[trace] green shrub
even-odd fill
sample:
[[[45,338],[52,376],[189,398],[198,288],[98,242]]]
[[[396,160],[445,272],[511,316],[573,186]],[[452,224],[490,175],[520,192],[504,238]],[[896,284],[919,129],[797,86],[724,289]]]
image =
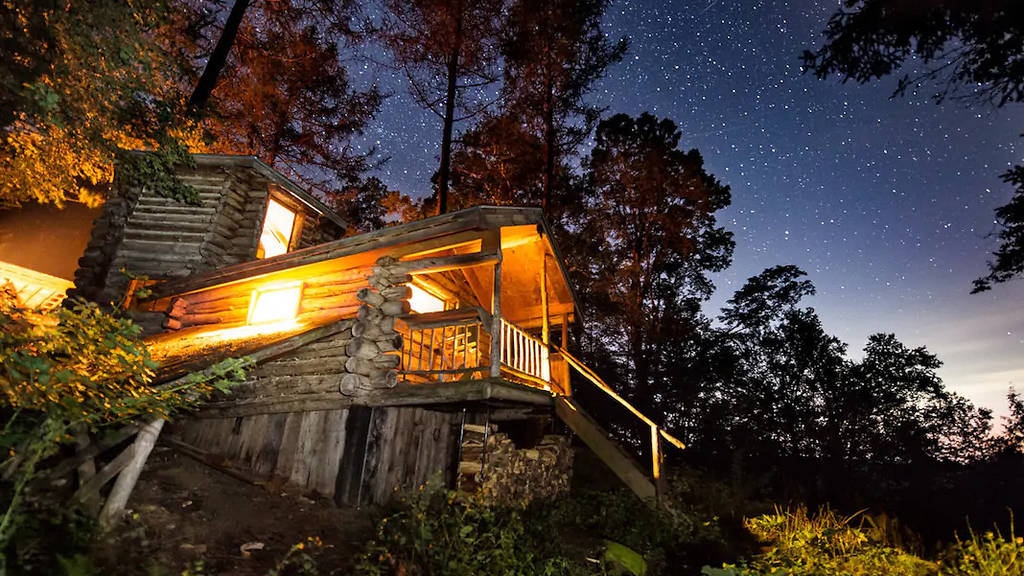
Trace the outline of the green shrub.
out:
[[[1024,575],[1024,538],[1015,535],[1012,518],[1011,519],[1009,537],[1004,537],[998,529],[986,532],[980,536],[971,529],[970,538],[963,540],[957,538],[957,542],[949,548],[940,563],[940,575],[945,576],[1016,576]]]
[[[565,558],[540,556],[534,539],[528,537],[521,513],[517,510],[485,506],[475,498],[460,496],[453,492],[421,487],[419,491],[402,500],[379,521],[376,537],[369,543],[356,572],[364,576],[394,574],[432,576],[473,576],[479,574],[511,576],[572,574],[573,569]]]
[[[893,546],[887,541],[874,539],[881,533],[862,522],[857,527],[851,522],[860,515],[842,517],[825,508],[812,517],[808,515],[806,508],[799,507],[792,511],[778,510],[774,513],[749,519],[745,525],[764,544],[763,551],[749,560],[719,569],[705,567],[702,573],[706,576],[745,576],[785,574],[795,576],[840,576],[934,575],[938,572],[936,564],[924,560]]]

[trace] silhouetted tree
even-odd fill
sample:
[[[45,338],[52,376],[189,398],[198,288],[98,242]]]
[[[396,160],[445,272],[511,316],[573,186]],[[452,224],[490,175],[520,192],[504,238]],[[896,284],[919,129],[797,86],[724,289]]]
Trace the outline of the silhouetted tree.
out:
[[[225,63],[207,103],[202,123],[210,136],[209,151],[256,155],[309,188],[323,192],[357,186],[372,163],[374,150],[358,150],[352,139],[363,131],[383,100],[378,89],[358,90],[353,88],[340,51],[354,35],[345,22],[356,13],[348,0],[254,0],[245,12]],[[191,17],[184,22],[187,27],[178,31],[181,41],[192,41],[191,55],[204,69],[192,97],[194,107],[205,101],[195,94],[203,90],[211,63],[204,58],[213,50],[211,58],[223,52],[225,30],[236,14],[237,1],[222,23],[223,14],[210,14],[206,4],[193,5]]]
[[[543,173],[539,167],[544,165],[543,142],[515,116],[511,114],[487,116],[471,129],[463,133],[453,153],[452,187],[456,193],[449,201],[452,208],[462,208],[483,204],[512,205],[539,205],[542,193]]]
[[[525,129],[539,138],[542,158],[542,186],[540,204],[546,209],[551,204],[556,177],[566,177],[559,173],[564,155],[572,154],[592,131],[602,111],[585,103],[585,97],[595,82],[603,76],[609,66],[621,60],[629,43],[624,38],[612,43],[602,29],[601,21],[609,0],[515,0],[510,7],[502,47],[505,63],[503,94],[505,109],[510,116],[519,119]]]
[[[486,93],[486,86],[498,80],[498,45],[503,0],[387,0],[387,19],[382,31],[382,38],[393,56],[395,64],[404,70],[409,79],[411,93],[420,105],[438,115],[442,120],[441,157],[437,180],[437,214],[447,211],[454,123],[481,113],[494,99]]]
[[[328,198],[333,208],[349,222],[348,235],[360,234],[422,217],[419,205],[409,197],[397,191],[389,190],[381,180],[375,177],[370,177],[357,184],[328,194]]]
[[[846,0],[843,7],[831,18],[824,32],[826,43],[816,51],[805,51],[803,59],[806,69],[822,79],[836,73],[845,80],[864,83],[901,71],[909,59],[920,56],[926,69],[915,77],[905,73],[898,82],[895,94],[899,95],[928,83],[937,84],[935,97],[939,102],[950,96],[970,102],[984,102],[999,105],[1024,102],[1024,3],[1014,0],[995,0],[983,2],[966,2],[959,0],[935,0],[927,2],[912,2],[893,0]],[[1024,167],[1018,166],[1002,175],[1003,180],[1016,189],[1011,203],[997,210],[1000,246],[989,265],[990,273],[974,282],[974,293],[988,290],[993,285],[1024,275]]]
[[[717,225],[715,213],[730,203],[729,188],[705,171],[699,151],[678,149],[681,133],[673,122],[645,113],[635,119],[621,113],[598,124],[595,146],[588,164],[582,217],[574,225],[574,265],[585,306],[590,337],[599,339],[615,360],[623,366],[625,394],[643,410],[659,420],[664,411],[658,396],[670,389],[675,367],[667,348],[699,322],[700,304],[713,290],[707,274],[724,269],[730,261],[733,246],[732,235]]]

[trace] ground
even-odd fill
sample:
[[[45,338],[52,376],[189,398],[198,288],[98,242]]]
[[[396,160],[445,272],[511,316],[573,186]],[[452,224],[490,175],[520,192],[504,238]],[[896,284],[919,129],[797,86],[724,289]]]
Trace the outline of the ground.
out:
[[[365,510],[336,506],[332,501],[316,501],[288,492],[287,488],[249,484],[159,444],[150,457],[130,502],[131,517],[117,532],[115,538],[106,541],[95,551],[94,561],[104,574],[140,574],[155,564],[169,574],[179,574],[199,559],[204,562],[204,575],[263,575],[274,568],[292,546],[310,537],[319,537],[324,545],[318,556],[322,574],[348,574],[373,528],[370,514]],[[248,543],[262,543],[264,547],[244,554],[241,547]]]

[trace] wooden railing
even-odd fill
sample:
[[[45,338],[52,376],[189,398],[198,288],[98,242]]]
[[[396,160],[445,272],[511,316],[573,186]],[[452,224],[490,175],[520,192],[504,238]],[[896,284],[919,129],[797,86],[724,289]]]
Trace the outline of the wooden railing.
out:
[[[404,338],[402,354],[402,372],[413,379],[451,381],[463,378],[483,377],[488,367],[489,340],[486,336],[482,314],[477,309],[463,309],[407,317],[404,328],[400,328]]]
[[[538,380],[545,386],[550,383],[551,377],[550,363],[548,347],[544,343],[513,324],[501,319],[501,360],[505,368],[511,370],[516,375]]]
[[[563,357],[569,365],[590,382],[629,411],[650,429],[651,453],[651,477],[653,478],[659,501],[663,492],[661,469],[663,460],[663,454],[660,442],[665,441],[681,450],[685,448],[685,444],[663,429],[617,393],[592,370],[565,350],[554,347],[555,351]]]
[[[489,376],[490,353],[492,340],[489,330],[491,319],[487,312],[478,307],[408,316],[397,327],[404,339],[401,357],[401,371],[410,381],[447,381],[482,378]],[[550,354],[549,349],[543,342],[512,323],[502,319],[499,337],[501,372],[504,377],[563,395],[568,394],[568,367],[558,354]]]

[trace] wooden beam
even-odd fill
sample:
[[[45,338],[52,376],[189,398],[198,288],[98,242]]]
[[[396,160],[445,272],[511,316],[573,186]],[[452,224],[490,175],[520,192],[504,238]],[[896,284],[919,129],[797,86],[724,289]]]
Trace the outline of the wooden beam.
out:
[[[295,394],[226,401],[207,404],[196,414],[196,418],[212,418],[235,417],[263,414],[341,409],[357,406],[398,406],[458,403],[497,400],[540,406],[551,406],[553,396],[548,392],[502,379],[486,378],[455,382],[401,383],[393,388],[368,390],[353,396],[344,396],[336,392]]]
[[[542,318],[542,342],[546,345],[550,344],[550,324],[548,300],[547,279],[547,254],[545,250],[542,254],[540,270],[540,286],[541,296]]]
[[[491,316],[492,320],[490,330],[490,376],[495,378],[500,377],[502,348],[501,293],[501,264],[500,260],[494,264],[493,273],[493,283],[491,307]]]
[[[397,274],[405,273],[414,274],[423,274],[440,272],[474,266],[484,265],[500,260],[500,252],[492,251],[483,251],[474,253],[439,257],[430,257],[398,262],[390,268],[391,272]]]
[[[640,469],[636,462],[615,443],[610,439],[605,431],[587,414],[565,397],[558,397],[555,402],[556,413],[573,431],[624,484],[646,503],[652,506],[657,502],[657,492],[655,486]]]

